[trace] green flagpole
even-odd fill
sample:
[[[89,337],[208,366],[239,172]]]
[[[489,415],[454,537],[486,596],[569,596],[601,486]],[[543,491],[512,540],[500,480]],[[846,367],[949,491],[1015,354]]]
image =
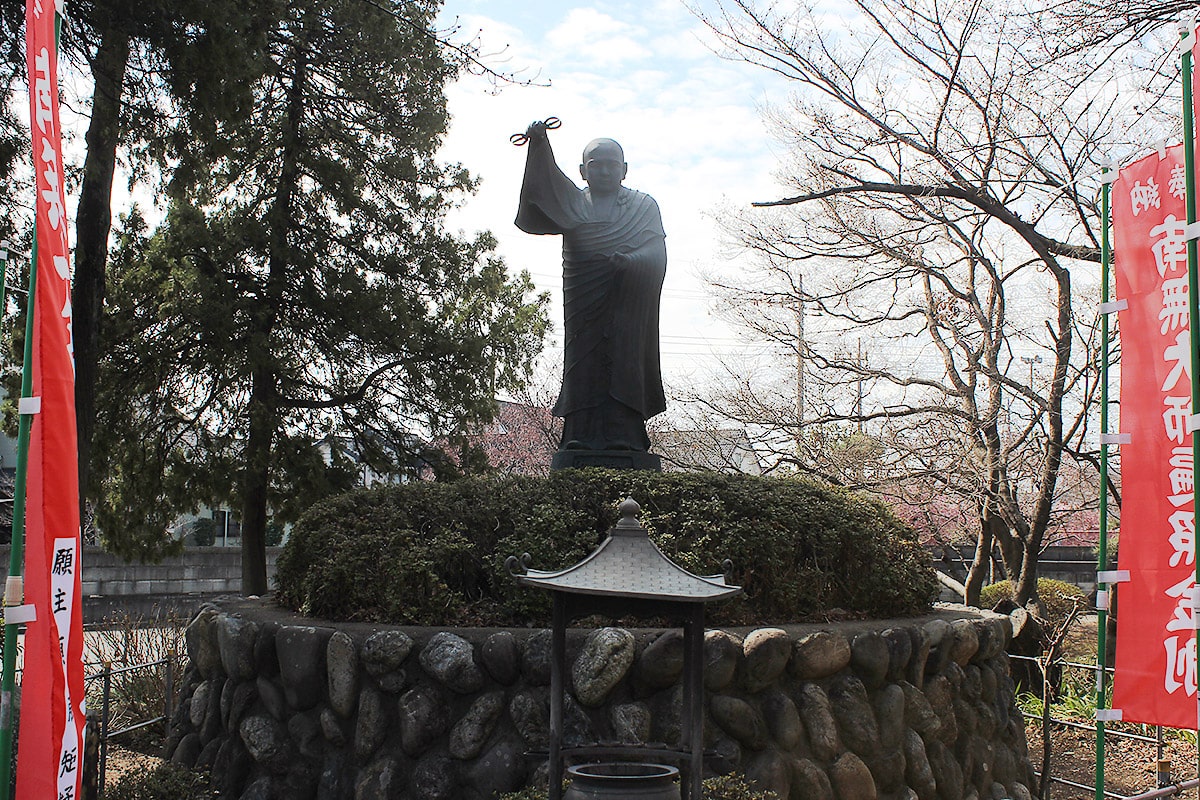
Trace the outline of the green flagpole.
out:
[[[1107,536],[1108,524],[1108,444],[1103,438],[1109,431],[1109,352],[1110,330],[1109,317],[1111,252],[1109,240],[1111,169],[1108,165],[1103,167],[1101,238],[1102,274],[1101,301],[1102,305],[1101,320],[1102,356],[1100,368],[1100,428],[1102,437],[1100,454],[1099,537],[1097,568],[1100,573],[1108,570]],[[1106,656],[1107,648],[1106,637],[1108,606],[1113,596],[1110,584],[1104,583],[1109,603],[1098,603],[1097,664],[1095,708],[1102,709],[1106,707]],[[1096,751],[1095,800],[1104,800],[1105,736],[1105,722],[1099,718],[1096,722]]]
[[[1192,402],[1191,409],[1194,416],[1200,409],[1200,344],[1197,340],[1197,327],[1200,323],[1200,302],[1198,298],[1198,246],[1191,227],[1197,222],[1194,138],[1192,60],[1191,48],[1184,46],[1181,60],[1183,87],[1183,139],[1185,159],[1186,205],[1186,214],[1189,227],[1187,244],[1189,289],[1188,293],[1191,352]],[[1192,436],[1193,464],[1200,463],[1200,432],[1193,431]],[[1200,483],[1193,490],[1193,522],[1195,519],[1195,510],[1200,503]],[[1194,22],[1188,22],[1189,30],[1181,30],[1181,38],[1188,39],[1194,30]],[[1200,582],[1200,561],[1195,560],[1195,542],[1193,552],[1197,581]],[[1200,728],[1200,692],[1197,696],[1197,727]]]
[[[32,415],[21,414],[19,420],[17,460],[13,500],[13,515],[9,570],[4,599],[5,607],[18,606],[24,603],[21,576],[23,576],[27,466]],[[12,752],[15,705],[13,701],[17,649],[18,625],[5,618],[4,625],[3,673],[0,682],[0,800],[10,800],[12,785]],[[21,394],[22,398],[32,396],[32,352],[34,333],[34,315],[37,272],[37,245],[35,236],[32,250],[27,304]],[[10,596],[9,587],[14,587],[14,596]]]
[[[27,472],[32,415],[20,413],[17,446],[17,459],[13,499],[12,535],[8,576],[3,600],[5,609],[25,604],[23,587]],[[6,612],[4,622],[3,672],[0,676],[0,800],[10,800],[12,794],[13,772],[12,764],[15,709],[14,696],[18,630],[18,624],[10,622]],[[35,306],[37,278],[37,234],[36,221],[31,251],[23,353],[21,397],[27,398],[33,395],[32,370]],[[56,13],[55,20],[56,52],[61,35],[62,17]]]

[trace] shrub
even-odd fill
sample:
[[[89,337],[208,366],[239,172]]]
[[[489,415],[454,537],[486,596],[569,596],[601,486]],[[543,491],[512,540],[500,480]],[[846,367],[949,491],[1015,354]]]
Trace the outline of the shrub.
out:
[[[192,540],[197,546],[206,547],[211,546],[215,543],[216,533],[215,521],[210,518],[200,518],[193,521],[190,525],[190,532]]]
[[[759,790],[752,787],[743,776],[736,774],[710,777],[703,781],[705,800],[778,800],[776,793],[769,790]],[[544,787],[528,787],[519,791],[499,795],[497,800],[547,800],[549,791]]]
[[[204,798],[211,800],[213,794],[206,774],[193,771],[169,762],[160,762],[149,770],[136,770],[126,773],[110,786],[105,787],[104,796],[107,800],[200,800]]]
[[[187,655],[184,637],[186,619],[170,613],[154,623],[139,616],[125,614],[117,617],[104,627],[89,633],[89,656],[110,664],[114,672],[111,678],[108,708],[110,730],[122,729],[163,715],[167,705],[166,665],[138,666],[169,660],[173,673],[171,707],[175,707],[178,702]],[[135,730],[122,737],[121,742],[130,746],[151,746],[159,744],[167,726],[163,723]],[[97,679],[86,682],[86,701],[89,711],[99,716],[104,708],[104,680]]]
[[[797,621],[835,608],[862,616],[884,617],[925,612],[936,592],[936,580],[915,534],[883,505],[869,498],[807,480],[697,474],[664,474],[589,470],[555,472],[546,478],[491,476],[358,490],[315,505],[298,521],[280,556],[277,569],[278,599],[285,605],[319,617],[427,625],[547,625],[549,618],[549,593],[526,590],[504,568],[505,557],[529,552],[537,569],[571,566],[593,550],[616,521],[618,501],[630,495],[642,505],[641,520],[664,553],[695,574],[718,574],[726,557],[734,563],[733,582],[745,588],[745,596],[712,606],[711,617],[720,624],[759,624]]]
[[[1066,582],[1048,578],[1038,578],[1038,598],[1044,607],[1048,620],[1055,626],[1065,621],[1077,600],[1086,602],[1087,594],[1082,588]],[[1012,581],[1004,580],[983,587],[980,592],[980,606],[984,608],[992,608],[1002,600],[1012,600]]]

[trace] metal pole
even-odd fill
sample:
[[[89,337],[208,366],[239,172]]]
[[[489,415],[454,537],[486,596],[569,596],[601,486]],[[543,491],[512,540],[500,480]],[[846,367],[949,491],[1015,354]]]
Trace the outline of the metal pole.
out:
[[[565,678],[566,650],[566,628],[567,618],[564,598],[561,592],[553,592],[551,664],[550,726],[549,740],[549,800],[561,800],[564,765],[562,751]]]
[[[100,728],[100,740],[99,779],[98,784],[99,800],[103,800],[105,785],[109,719],[112,671],[111,666],[111,660],[106,658],[103,662],[103,681],[102,712]]]
[[[165,686],[164,715],[168,732],[169,733],[173,712],[174,672],[174,660],[176,656],[176,650],[172,647],[167,650],[165,670]]]
[[[1187,224],[1192,225],[1197,221],[1194,138],[1192,63],[1192,54],[1190,48],[1184,46],[1181,60],[1183,87],[1183,138],[1185,161],[1186,210]],[[1191,351],[1191,410],[1193,414],[1200,408],[1200,344],[1197,340],[1196,325],[1200,324],[1200,288],[1197,284],[1200,279],[1200,252],[1195,238],[1189,236],[1187,243],[1189,290],[1188,298]],[[1200,463],[1200,437],[1192,432],[1193,463]],[[1193,486],[1193,523],[1195,520],[1195,511],[1200,502],[1200,484]],[[1192,34],[1196,23],[1188,21],[1188,29],[1181,28],[1181,38]],[[1193,559],[1196,569],[1195,577],[1200,582],[1200,562],[1195,561],[1196,542],[1193,542]],[[1197,693],[1197,725],[1200,729],[1200,693]],[[1197,640],[1192,638],[1194,648]]]
[[[1108,519],[1108,444],[1102,442],[1100,455],[1099,538],[1097,557],[1097,569],[1102,572],[1108,569],[1107,539]],[[1110,192],[1109,173],[1112,169],[1107,165],[1103,168],[1101,237],[1102,251],[1102,272],[1101,303],[1109,303],[1110,291],[1111,249],[1109,238]],[[1109,314],[1101,313],[1101,328],[1102,355],[1100,367],[1100,429],[1103,434],[1108,433],[1109,419],[1109,345],[1110,337]],[[1097,610],[1097,659],[1095,707],[1102,710],[1106,705],[1107,606]],[[1095,791],[1095,800],[1104,800],[1105,722],[1097,719]],[[1106,594],[1112,590],[1106,582],[1103,586]]]
[[[31,415],[21,414],[19,420],[16,473],[14,486],[12,532],[9,568],[4,600],[5,607],[23,605],[24,599],[21,579],[23,575],[27,469],[31,420]],[[18,626],[5,619],[4,632],[3,674],[0,680],[0,800],[10,800],[12,787],[12,763],[15,705],[13,701],[18,633]],[[37,245],[35,236],[31,255],[29,283],[26,312],[21,397],[32,397],[32,358],[37,271]],[[18,596],[10,596],[9,587],[13,587],[13,594]]]

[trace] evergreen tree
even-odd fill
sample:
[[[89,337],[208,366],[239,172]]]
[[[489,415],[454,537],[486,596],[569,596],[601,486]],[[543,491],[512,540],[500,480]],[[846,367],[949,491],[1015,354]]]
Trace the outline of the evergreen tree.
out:
[[[414,431],[440,435],[466,431],[492,414],[494,392],[520,384],[545,332],[545,297],[528,303],[529,276],[510,280],[487,234],[466,239],[444,229],[447,208],[473,184],[465,169],[436,162],[434,155],[448,122],[443,86],[456,72],[431,30],[437,3],[283,0],[267,38],[268,69],[252,84],[253,109],[244,123],[219,122],[213,141],[182,150],[167,220],[150,236],[136,214],[126,221],[114,262],[107,363],[100,406],[109,417],[97,430],[97,454],[108,472],[97,520],[109,541],[127,551],[152,549],[173,509],[220,496],[225,484],[242,509],[244,592],[266,590],[264,546],[268,508],[285,508],[284,495],[314,497],[329,478],[315,443],[334,434],[354,437],[357,456],[378,469],[412,445]]]

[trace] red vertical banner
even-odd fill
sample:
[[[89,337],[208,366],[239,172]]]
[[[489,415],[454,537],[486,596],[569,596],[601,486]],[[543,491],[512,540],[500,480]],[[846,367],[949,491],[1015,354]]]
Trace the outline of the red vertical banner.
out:
[[[1121,437],[1122,489],[1122,507],[1118,567],[1130,572],[1130,581],[1119,586],[1113,708],[1122,710],[1124,720],[1196,729],[1197,674],[1194,613],[1195,581],[1191,376],[1187,270],[1184,153],[1180,144],[1123,167],[1111,190],[1117,298],[1128,306],[1118,311],[1121,340]]]
[[[80,562],[81,555],[70,294],[70,270],[58,96],[56,10],[53,0],[28,0],[26,9],[28,70],[33,154],[36,177],[36,282],[31,364],[33,397],[22,400],[22,412],[31,414],[26,501],[26,603],[34,607],[37,618],[26,626],[20,717],[16,797],[34,800],[74,800],[81,795],[83,742],[85,720]]]

